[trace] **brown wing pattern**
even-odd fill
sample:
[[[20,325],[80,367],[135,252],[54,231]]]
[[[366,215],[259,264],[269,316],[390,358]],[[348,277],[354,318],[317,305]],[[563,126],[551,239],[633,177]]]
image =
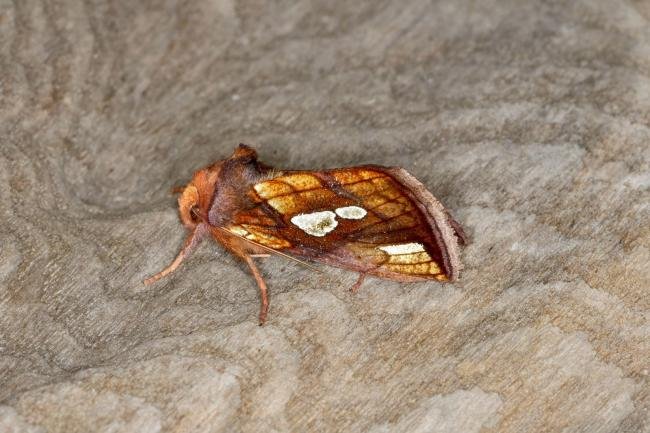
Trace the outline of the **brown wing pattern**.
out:
[[[458,246],[443,207],[425,190],[423,186],[403,170],[371,166],[315,171],[293,171],[255,184],[248,195],[254,204],[252,208],[236,214],[227,230],[269,247],[334,265],[384,277],[405,281],[432,278],[440,280],[454,279],[454,256]]]

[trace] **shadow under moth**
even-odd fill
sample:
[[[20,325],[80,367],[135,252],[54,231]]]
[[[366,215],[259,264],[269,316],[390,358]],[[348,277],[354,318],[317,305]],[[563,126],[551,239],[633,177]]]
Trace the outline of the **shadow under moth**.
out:
[[[296,260],[312,260],[358,272],[360,277],[350,290],[356,291],[368,275],[404,282],[424,280],[455,281],[462,267],[459,257],[459,246],[467,243],[462,229],[440,202],[417,180],[404,169],[371,165],[315,171],[291,170],[277,170],[258,161],[256,151],[241,143],[229,158],[214,163],[196,172],[190,183],[183,188],[178,200],[180,217],[189,234],[179,254],[169,266],[143,283],[150,284],[173,272],[204,238],[210,236],[248,265],[259,287],[261,302],[259,317],[260,326],[266,321],[269,305],[266,284],[253,259],[275,253]]]

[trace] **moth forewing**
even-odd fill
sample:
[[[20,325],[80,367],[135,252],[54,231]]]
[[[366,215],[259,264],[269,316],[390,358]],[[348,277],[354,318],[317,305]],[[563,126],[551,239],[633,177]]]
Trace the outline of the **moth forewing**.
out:
[[[210,233],[215,240],[247,263],[260,289],[261,301],[259,320],[262,325],[267,318],[268,302],[266,285],[252,258],[272,252],[301,259],[313,260],[358,272],[361,276],[351,289],[356,290],[367,275],[402,281],[426,280],[455,281],[461,268],[459,244],[465,242],[462,229],[440,202],[418,181],[404,169],[375,166],[364,166],[314,171],[279,171],[260,163],[253,148],[240,144],[230,158],[214,163],[196,173],[179,198],[179,210],[183,223],[193,234],[170,267],[145,282],[151,282],[174,271],[205,233]],[[196,235],[196,230],[203,225],[207,228]]]

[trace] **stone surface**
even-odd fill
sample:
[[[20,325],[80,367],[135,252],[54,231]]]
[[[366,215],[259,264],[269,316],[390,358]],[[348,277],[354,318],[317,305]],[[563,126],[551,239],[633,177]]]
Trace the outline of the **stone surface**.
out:
[[[247,432],[270,431],[423,432],[650,432],[650,4],[643,1],[364,1],[281,2],[212,0],[162,1],[0,0],[0,430],[12,432]],[[463,251],[465,269],[458,284],[403,284],[369,278],[356,296],[347,292],[357,275],[334,268],[320,275],[275,256],[260,264],[271,290],[270,320],[265,328],[256,326],[258,300],[255,283],[243,266],[215,245],[206,244],[170,279],[145,288],[140,281],[172,260],[184,236],[169,189],[187,181],[195,169],[229,154],[239,141],[255,145],[264,161],[284,168],[317,168],[374,163],[406,167],[452,210],[474,242]]]

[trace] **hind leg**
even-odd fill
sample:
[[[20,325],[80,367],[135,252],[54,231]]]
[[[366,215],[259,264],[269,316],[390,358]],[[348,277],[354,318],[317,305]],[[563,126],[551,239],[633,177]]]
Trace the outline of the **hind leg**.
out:
[[[253,261],[250,255],[244,255],[243,258],[248,265],[258,285],[260,293],[260,302],[259,323],[260,327],[265,323],[267,318],[269,305],[268,296],[268,292],[266,284],[259,270]]]

